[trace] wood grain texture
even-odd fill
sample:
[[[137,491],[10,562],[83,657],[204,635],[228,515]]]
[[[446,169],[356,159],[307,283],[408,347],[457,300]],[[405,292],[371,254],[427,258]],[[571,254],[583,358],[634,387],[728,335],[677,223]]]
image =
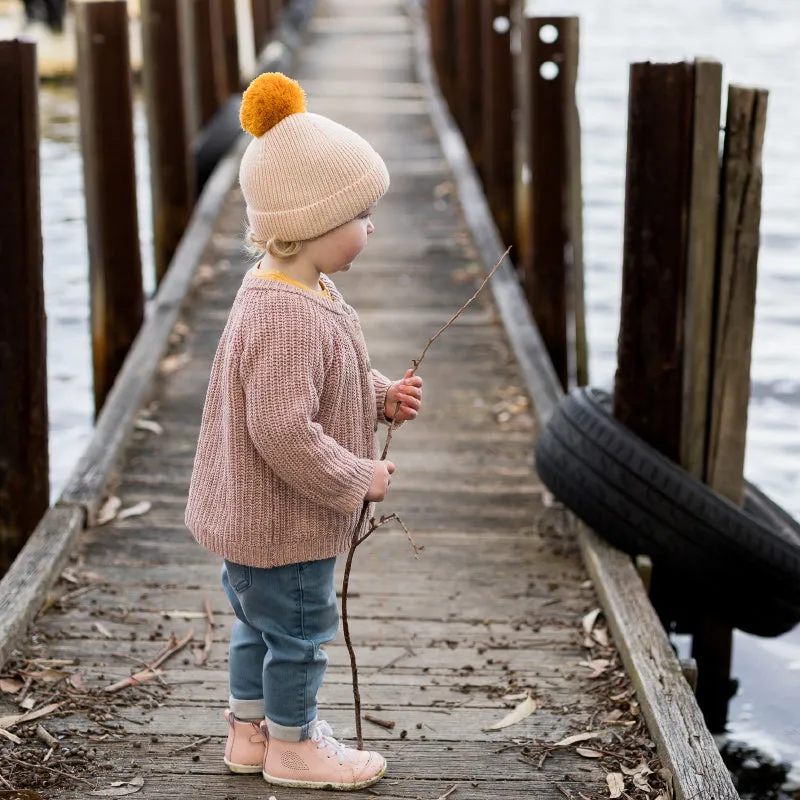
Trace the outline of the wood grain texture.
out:
[[[707,469],[708,481],[718,491],[740,506],[743,496],[743,473],[750,384],[750,367],[755,311],[760,219],[761,215],[762,159],[768,94],[765,90],[731,86],[729,91],[720,194],[721,198],[718,289],[713,359],[713,383]]]

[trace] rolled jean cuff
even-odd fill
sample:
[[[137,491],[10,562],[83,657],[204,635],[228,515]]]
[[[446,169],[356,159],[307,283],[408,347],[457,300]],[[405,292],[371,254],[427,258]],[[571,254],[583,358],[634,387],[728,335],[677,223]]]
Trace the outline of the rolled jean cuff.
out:
[[[288,742],[299,742],[309,738],[317,721],[316,717],[312,720],[301,727],[285,726],[281,725],[267,718],[266,721],[269,736],[278,740]]]
[[[238,720],[259,720],[264,718],[264,703],[263,699],[237,699],[230,695],[228,705],[230,711]]]

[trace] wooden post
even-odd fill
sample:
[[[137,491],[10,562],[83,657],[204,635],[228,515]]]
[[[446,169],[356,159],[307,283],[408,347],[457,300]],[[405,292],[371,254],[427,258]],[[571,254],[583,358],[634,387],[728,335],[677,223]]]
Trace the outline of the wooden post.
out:
[[[712,397],[707,460],[708,483],[739,506],[743,500],[743,475],[747,413],[750,391],[750,365],[755,309],[762,179],[762,152],[766,121],[767,91],[731,86],[729,90],[721,184],[720,227],[718,284],[713,357]]]
[[[510,0],[481,0],[481,33],[483,74],[482,85],[482,174],[487,198],[502,239],[506,245],[515,245],[514,199],[514,147],[513,134],[514,86],[510,45],[511,24],[510,20],[511,6]]]
[[[142,0],[141,15],[143,50],[143,85],[148,124],[153,220],[154,258],[157,283],[163,278],[190,217],[195,199],[194,167],[190,149],[190,138],[184,82],[182,78],[183,54],[178,11],[174,0]]]
[[[436,75],[442,93],[446,98],[446,93],[444,85],[445,79],[445,49],[447,45],[447,33],[446,29],[448,0],[428,0],[427,8],[431,58],[434,66]]]
[[[768,93],[764,90],[730,86],[729,91],[720,187],[718,259],[714,321],[713,358],[706,466],[707,484],[740,506],[743,501],[745,443],[750,386],[750,362],[755,313],[762,180],[762,157]],[[712,732],[724,731],[728,704],[735,690],[730,675],[732,660],[732,630],[712,616],[702,612],[693,624],[692,654],[698,665],[697,698]]]
[[[127,5],[116,0],[102,0],[98,2],[75,4],[78,52],[77,75],[89,247],[95,407],[99,412],[143,320],[143,297],[135,179],[131,75],[128,42]]]
[[[222,88],[224,95],[223,104],[229,95],[238,93],[242,90],[239,57],[237,14],[235,0],[217,0],[217,10],[221,33],[222,54],[219,63],[224,64]]]
[[[695,63],[693,113],[692,154],[686,295],[685,300],[685,357],[680,464],[700,481],[706,480],[706,452],[712,359],[711,352],[717,251],[719,174],[719,137],[722,79],[722,65],[716,61],[698,59]]]
[[[253,28],[253,37],[256,61],[260,54],[266,38],[267,32],[270,26],[269,16],[271,5],[271,0],[251,0]]]
[[[684,300],[688,233],[687,226],[692,148],[693,68],[690,63],[654,64],[648,62],[631,65],[630,80],[621,321],[614,398],[614,415],[644,440],[678,463],[680,456],[684,334]]]
[[[214,46],[214,32],[212,24],[212,3],[217,0],[184,0],[186,11],[187,74],[190,96],[190,105],[193,110],[193,122],[192,131],[196,134],[213,116],[221,105],[218,88],[219,84],[217,79],[218,71],[215,65],[215,55],[219,52],[219,48]]]
[[[36,44],[27,40],[0,41],[0,147],[0,250],[2,254],[4,286],[0,296],[0,370],[3,386],[0,396],[0,577],[4,574],[49,506],[48,415],[47,404],[46,331],[43,284],[39,170],[38,83]]]
[[[456,22],[456,74],[457,78],[456,95],[456,115],[466,144],[476,169],[481,173],[482,137],[481,125],[482,119],[481,109],[483,76],[480,20],[481,0],[458,0]]]
[[[434,64],[438,82],[442,95],[449,105],[451,112],[456,112],[454,97],[456,46],[455,26],[456,18],[456,0],[428,0],[428,21],[430,37],[431,55]]]
[[[575,22],[574,40],[568,43],[568,55],[561,64],[565,82],[564,95],[567,199],[566,204],[567,248],[565,259],[568,269],[568,300],[570,307],[569,318],[574,338],[574,348],[571,353],[574,357],[574,376],[577,387],[589,385],[588,346],[586,328],[585,287],[583,261],[583,220],[581,130],[576,94],[579,60],[579,24],[577,18]]]
[[[523,27],[523,57],[525,65],[525,93],[523,100],[526,163],[531,175],[526,185],[531,230],[523,261],[525,288],[532,312],[564,390],[569,386],[569,358],[567,328],[568,310],[574,303],[568,296],[574,250],[571,239],[576,227],[570,220],[574,160],[567,126],[572,120],[574,77],[577,73],[578,39],[578,20],[574,17],[525,17]]]

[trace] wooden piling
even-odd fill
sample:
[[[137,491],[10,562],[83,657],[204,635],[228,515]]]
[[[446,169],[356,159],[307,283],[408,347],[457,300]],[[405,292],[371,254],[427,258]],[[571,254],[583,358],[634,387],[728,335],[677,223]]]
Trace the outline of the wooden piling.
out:
[[[456,116],[472,160],[479,174],[482,172],[482,115],[481,111],[483,71],[482,66],[481,27],[481,0],[458,0],[456,7],[456,102],[455,106]]]
[[[578,20],[574,17],[524,17],[522,55],[525,67],[525,90],[522,109],[525,140],[525,160],[531,176],[525,185],[530,221],[528,245],[523,255],[523,273],[527,297],[551,359],[564,389],[569,387],[570,361],[567,336],[568,310],[574,304],[567,292],[572,283],[571,269],[575,251],[572,237],[576,229],[570,217],[574,207],[570,200],[575,189],[572,171],[579,168],[575,161],[574,142],[568,133],[574,101],[574,81],[571,77],[577,75],[578,39]]]
[[[256,59],[257,59],[264,45],[270,24],[270,20],[271,0],[251,0],[252,17],[253,27],[253,37]]]
[[[514,89],[510,44],[511,24],[511,0],[481,0],[481,40],[483,72],[482,82],[482,175],[487,199],[502,239],[506,245],[515,245],[514,196],[514,142],[513,135]]]
[[[707,464],[708,482],[718,491],[740,506],[743,499],[743,474],[748,407],[750,392],[750,366],[755,310],[762,180],[762,153],[766,121],[767,91],[731,86],[729,90],[720,193],[720,223],[718,284],[713,353],[713,369]]]
[[[659,64],[645,63],[631,64],[630,79],[623,261],[622,301],[617,368],[614,391],[614,414],[631,430],[677,463],[680,457],[684,337],[684,294],[686,285],[687,227],[692,150],[693,68],[689,63]]]
[[[455,90],[456,32],[455,28],[456,18],[456,0],[429,0],[428,7],[428,20],[431,43],[431,52],[440,89],[452,112],[456,115]]]
[[[722,81],[722,66],[718,61],[699,59],[695,61],[692,136],[692,159],[689,209],[687,274],[685,304],[685,354],[680,464],[700,481],[706,480],[706,453],[712,359],[711,355],[717,251],[719,178],[720,174],[719,139]]]
[[[183,0],[185,12],[186,36],[185,42],[186,74],[189,97],[189,106],[191,114],[191,130],[194,135],[206,124],[221,106],[221,99],[219,95],[218,69],[215,65],[220,48],[214,45],[215,32],[212,23],[212,3],[217,0]]]
[[[44,304],[39,175],[38,84],[36,45],[29,41],[0,41],[0,155],[0,247],[2,251],[4,287],[0,295],[0,370],[3,386],[0,396],[0,577],[4,574],[49,506],[48,415],[47,405],[46,324]]]
[[[84,173],[89,251],[95,409],[99,412],[143,320],[143,296],[135,178],[131,74],[128,41],[127,4],[109,0],[76,4],[77,52],[77,80]]]
[[[224,93],[223,104],[226,97],[232,94],[238,94],[242,88],[239,54],[236,3],[232,0],[218,0],[218,18],[220,23],[222,51],[220,62],[223,66],[224,79],[222,87]]]
[[[719,230],[712,354],[711,380],[706,461],[706,480],[711,487],[738,505],[743,503],[745,445],[750,387],[750,363],[755,314],[762,180],[762,159],[768,93],[764,90],[730,86],[729,90],[720,186]],[[728,704],[736,689],[730,679],[733,643],[732,629],[712,615],[702,612],[692,623],[692,654],[698,665],[697,696],[710,730],[721,733],[725,728]]]
[[[142,0],[141,15],[143,50],[143,89],[148,120],[148,136],[152,199],[155,274],[158,283],[165,275],[191,214],[195,198],[195,172],[190,147],[190,137],[185,86],[182,76],[183,47],[178,10],[174,0]]]

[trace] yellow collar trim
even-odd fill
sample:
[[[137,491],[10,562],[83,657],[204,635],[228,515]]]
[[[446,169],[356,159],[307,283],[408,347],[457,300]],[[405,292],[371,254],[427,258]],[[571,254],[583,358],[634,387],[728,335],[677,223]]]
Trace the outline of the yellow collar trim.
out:
[[[320,290],[315,290],[303,283],[277,270],[262,270],[260,264],[253,270],[253,274],[257,277],[265,279],[272,280],[299,288],[314,294],[322,295],[328,299],[334,300],[328,288],[321,281],[319,282]]]

